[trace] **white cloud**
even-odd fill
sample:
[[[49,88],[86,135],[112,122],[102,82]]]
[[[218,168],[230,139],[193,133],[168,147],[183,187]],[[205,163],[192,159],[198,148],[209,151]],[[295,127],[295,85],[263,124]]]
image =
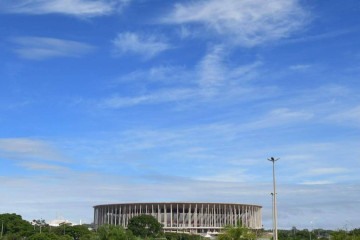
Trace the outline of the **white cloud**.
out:
[[[91,45],[79,42],[53,38],[39,37],[19,37],[11,39],[17,46],[14,51],[22,58],[34,60],[41,60],[50,58],[61,57],[79,57],[87,53],[88,53],[94,49]]]
[[[196,95],[196,92],[190,89],[183,89],[177,88],[179,89],[168,89],[154,93],[146,95],[137,96],[133,97],[126,97],[116,96],[104,99],[98,106],[108,108],[116,108],[127,107],[142,104],[154,104],[174,101],[183,100],[187,99],[192,98]]]
[[[291,70],[298,71],[304,71],[310,68],[312,66],[308,64],[298,64],[296,65],[292,65],[288,68]]]
[[[341,110],[336,113],[335,113],[329,115],[328,120],[343,124],[348,124],[358,126],[360,126],[360,106],[356,106],[345,110]]]
[[[309,185],[319,185],[330,184],[334,183],[332,181],[324,180],[320,180],[316,181],[305,181],[300,184]]]
[[[181,4],[176,4],[173,12],[161,20],[166,23],[181,24],[190,24],[199,25],[221,36],[226,36],[228,40],[238,45],[249,47],[276,40],[287,37],[294,32],[300,29],[306,22],[309,18],[307,13],[300,5],[298,0],[273,0],[269,1],[257,0],[226,0],[222,1],[213,0],[209,1],[198,1]]]
[[[296,43],[302,43],[318,41],[324,41],[324,40],[333,38],[344,37],[344,36],[357,31],[358,30],[354,28],[351,28],[347,29],[343,29],[334,31],[318,33],[317,35],[313,35],[297,38],[285,40],[284,43],[291,43],[289,44]]]
[[[217,45],[210,49],[207,53],[202,59],[197,66],[195,70],[195,74],[194,78],[197,79],[198,83],[201,93],[208,97],[212,95],[214,96],[219,94],[219,92],[227,93],[234,89],[241,90],[237,87],[243,87],[242,84],[252,79],[258,75],[258,67],[262,65],[261,61],[256,61],[249,64],[237,66],[231,66],[224,60],[228,54],[223,45]]]
[[[145,71],[136,71],[118,78],[118,82],[122,83],[126,82],[139,82],[149,87],[154,81],[163,86],[160,90],[154,91],[135,96],[113,96],[102,100],[98,106],[102,107],[115,108],[126,107],[144,104],[154,104],[179,101],[180,102],[185,100],[194,99],[201,101],[210,101],[216,98],[216,102],[222,99],[229,99],[235,97],[249,100],[265,96],[254,92],[269,91],[260,87],[256,89],[247,86],[246,83],[258,76],[262,62],[256,61],[249,64],[241,65],[228,66],[224,60],[228,54],[220,44],[209,49],[207,53],[194,68],[190,69],[181,66],[159,67],[153,67]]]
[[[213,202],[233,202],[263,205],[263,222],[266,229],[271,228],[271,181],[270,174],[265,183],[244,182],[204,181],[167,175],[163,176],[159,175],[143,177],[135,176],[131,178],[125,178],[118,175],[105,174],[101,173],[93,174],[75,173],[77,174],[65,174],[60,178],[35,176],[31,177],[20,176],[15,178],[1,177],[3,187],[0,191],[2,195],[6,194],[7,198],[0,200],[0,211],[5,212],[15,212],[22,215],[26,219],[43,218],[47,220],[54,219],[58,213],[77,223],[81,219],[88,224],[92,221],[93,211],[92,205],[105,204],[123,202],[146,202],[187,201],[194,202],[198,201]],[[345,219],[358,219],[357,214],[359,194],[359,184],[353,184],[337,185],[318,182],[318,184],[278,184],[278,201],[279,221],[281,228],[290,228],[296,223],[298,228],[309,228],[310,221],[309,216],[318,215],[318,211],[322,211],[320,219],[314,221],[313,228],[338,228]],[[12,191],[6,191],[11,187]],[[14,199],[10,203],[8,199]]]
[[[342,168],[313,168],[315,169],[310,169],[308,173],[312,175],[323,175],[334,174],[345,173],[349,171],[348,169]]]
[[[207,53],[201,61],[198,67],[199,79],[199,85],[204,88],[215,87],[222,85],[226,78],[226,70],[224,66],[223,60],[224,54],[224,50],[222,46],[217,46],[208,53]]]
[[[140,55],[147,59],[151,58],[166,50],[168,50],[171,46],[166,42],[161,39],[155,35],[141,35],[134,33],[129,32],[125,32],[119,34],[113,41],[115,49],[115,53],[119,55],[128,54],[135,54]]]
[[[193,78],[193,73],[189,70],[184,67],[180,66],[165,66],[159,65],[161,66],[155,66],[145,70],[137,70],[127,74],[121,76],[115,80],[115,84],[122,83],[120,84],[129,83],[137,83],[141,82],[143,84],[159,83],[166,85],[170,85],[176,83],[181,83],[185,84],[189,82],[191,83],[195,81]]]
[[[307,121],[313,118],[313,113],[306,111],[299,111],[293,110],[286,108],[278,108],[272,110],[259,120],[248,123],[243,126],[245,128],[249,130],[252,129],[257,129],[273,127],[277,126],[281,126],[285,124],[303,122],[303,121]]]
[[[62,166],[51,164],[42,163],[38,162],[23,162],[18,164],[18,166],[20,166],[29,170],[35,170],[40,171],[38,170],[45,171],[57,171],[63,173],[64,173],[64,171],[68,170],[67,168]]]
[[[62,0],[31,0],[33,1],[25,0],[6,0],[0,3],[4,12],[12,13],[25,14],[33,14],[37,15],[44,14],[63,14],[76,16],[81,17],[91,17],[111,14],[112,13],[122,8],[129,0]]]
[[[0,141],[0,157],[10,159],[20,160],[29,159],[35,159],[55,161],[67,161],[59,152],[58,153],[50,143],[42,140],[33,139],[29,138],[2,138]]]
[[[221,182],[236,182],[241,183],[254,182],[254,179],[258,176],[248,174],[246,170],[248,170],[243,168],[238,169],[234,168],[232,168],[225,171],[220,171],[217,169],[213,169],[216,171],[209,173],[210,172],[204,173],[200,173],[198,174],[200,175],[195,177],[196,180],[204,181]]]

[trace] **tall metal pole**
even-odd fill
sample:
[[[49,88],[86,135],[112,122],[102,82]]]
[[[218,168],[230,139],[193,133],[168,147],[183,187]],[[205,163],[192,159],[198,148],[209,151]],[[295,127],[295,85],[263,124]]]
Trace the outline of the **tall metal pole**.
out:
[[[275,194],[271,193],[272,201],[272,220],[273,224],[272,228],[273,238],[275,236],[274,229],[275,231],[274,222],[274,195]]]
[[[273,163],[273,202],[274,216],[273,221],[274,229],[274,233],[273,240],[278,240],[277,223],[277,212],[276,195],[276,186],[275,169],[275,162],[280,159],[279,158],[275,159],[274,157],[269,158],[271,159],[267,159]]]

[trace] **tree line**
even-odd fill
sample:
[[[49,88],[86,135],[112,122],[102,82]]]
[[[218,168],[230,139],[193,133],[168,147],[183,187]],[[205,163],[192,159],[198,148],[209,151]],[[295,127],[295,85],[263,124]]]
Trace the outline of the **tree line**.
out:
[[[128,228],[125,229],[119,226],[104,225],[94,230],[87,225],[78,225],[72,226],[65,223],[56,227],[50,226],[43,220],[35,220],[31,223],[25,220],[20,215],[7,213],[5,214],[0,214],[1,233],[0,240],[145,240],[161,240],[205,240],[205,238],[197,235],[182,233],[164,233],[161,225],[156,218],[149,215],[142,215],[134,217],[129,220]],[[299,230],[294,227],[290,230],[279,230],[279,240],[306,240],[310,239],[327,240],[360,240],[360,229],[354,229],[350,231],[340,230],[335,231],[331,230],[315,229],[311,231],[307,230]],[[255,240],[261,237],[269,236],[270,231],[258,230],[253,230],[243,227],[240,222],[237,227],[229,226],[225,227],[221,233],[217,236],[217,240]]]
[[[341,229],[337,230],[314,229],[312,230],[305,229],[301,230],[295,228],[297,227],[294,227],[290,230],[279,230],[278,235],[279,240],[310,240],[308,239],[317,240],[330,240],[328,239],[335,240],[360,240],[360,228],[351,230],[349,231]]]

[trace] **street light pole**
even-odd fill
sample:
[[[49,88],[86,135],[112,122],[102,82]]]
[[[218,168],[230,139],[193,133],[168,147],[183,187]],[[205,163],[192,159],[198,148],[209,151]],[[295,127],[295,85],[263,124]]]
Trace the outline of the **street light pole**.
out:
[[[275,162],[280,159],[279,158],[275,159],[274,157],[269,158],[271,159],[267,159],[273,163],[273,208],[274,216],[273,218],[274,234],[273,238],[274,240],[278,240],[277,223],[277,212],[276,195],[276,186],[275,169]]]
[[[271,193],[272,201],[272,218],[273,224],[272,228],[273,238],[275,235],[274,231],[275,233],[274,221],[274,193]]]

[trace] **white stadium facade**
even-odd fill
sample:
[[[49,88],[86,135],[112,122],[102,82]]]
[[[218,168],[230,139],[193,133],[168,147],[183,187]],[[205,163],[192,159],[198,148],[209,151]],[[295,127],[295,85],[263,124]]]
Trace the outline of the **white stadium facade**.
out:
[[[164,202],[160,203],[128,203],[100,205],[94,206],[94,220],[95,228],[105,224],[120,226],[127,228],[128,220],[135,216],[145,214],[154,216],[163,226],[164,231],[169,232],[181,232],[199,234],[204,234],[208,233],[217,234],[224,226],[229,225],[236,226],[240,221],[242,225],[254,229],[262,229],[262,223],[261,206],[255,205],[231,203],[195,203],[173,202]]]

